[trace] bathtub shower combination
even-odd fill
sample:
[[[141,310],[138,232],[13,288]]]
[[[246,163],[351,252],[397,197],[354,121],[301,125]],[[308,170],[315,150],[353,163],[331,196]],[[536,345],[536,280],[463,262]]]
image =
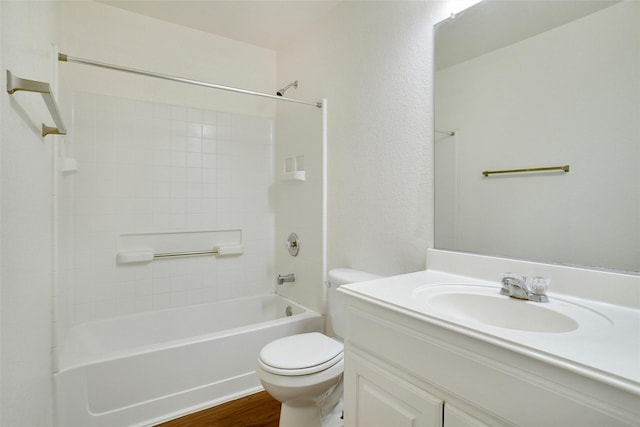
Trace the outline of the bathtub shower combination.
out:
[[[57,413],[57,425],[67,427],[84,426],[147,426],[263,389],[255,373],[257,355],[262,347],[275,339],[294,334],[324,330],[322,316],[276,295],[266,295],[139,314],[77,325],[69,332],[60,355],[59,370],[54,377]]]
[[[273,340],[291,335],[324,330],[324,316],[272,293],[273,243],[264,237],[275,223],[269,193],[273,176],[273,119],[77,92],[73,94],[72,154],[87,167],[79,174],[74,166],[64,170],[74,179],[62,187],[64,204],[75,234],[61,233],[58,247],[73,260],[74,273],[63,277],[56,334],[62,341],[56,342],[57,364],[53,379],[56,425],[63,427],[102,427],[149,426],[263,389],[255,370],[260,349]],[[322,150],[326,150],[326,99],[319,102],[283,97],[288,85],[277,94],[268,94],[90,60],[59,53],[58,61],[88,65],[120,72],[305,105],[322,112]],[[100,217],[87,222],[96,200],[100,200]],[[326,247],[317,261],[326,269]],[[202,262],[196,258],[208,254],[216,257]],[[155,258],[170,258],[156,264]],[[178,256],[194,260],[174,260]]]

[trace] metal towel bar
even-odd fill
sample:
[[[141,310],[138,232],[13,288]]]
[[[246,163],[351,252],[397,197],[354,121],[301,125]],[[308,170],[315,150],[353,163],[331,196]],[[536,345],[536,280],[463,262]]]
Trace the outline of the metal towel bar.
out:
[[[208,255],[219,255],[219,249],[213,249],[215,250],[203,251],[196,251],[182,252],[162,253],[154,254],[153,259],[158,258],[181,257],[191,256]]]
[[[244,249],[243,244],[237,244],[233,245],[223,245],[214,247],[212,250],[200,251],[192,251],[178,252],[162,253],[154,254],[153,259],[163,258],[180,257],[198,256],[205,255],[224,256],[233,255],[239,255],[243,253]]]
[[[66,129],[64,124],[56,102],[53,96],[50,85],[48,83],[20,78],[14,75],[11,71],[7,69],[7,91],[9,94],[13,94],[17,91],[27,91],[40,93],[52,117],[56,127],[49,127],[42,123],[42,136],[54,134],[66,135]]]
[[[548,171],[561,170],[568,173],[570,170],[570,165],[564,165],[562,166],[545,167],[535,168],[517,169],[507,170],[483,171],[482,174],[486,177],[492,174],[517,173],[528,172],[535,172]]]

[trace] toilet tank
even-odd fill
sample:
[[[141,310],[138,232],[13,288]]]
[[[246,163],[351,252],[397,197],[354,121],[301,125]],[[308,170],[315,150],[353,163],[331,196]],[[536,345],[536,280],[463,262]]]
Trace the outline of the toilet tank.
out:
[[[345,268],[336,269],[330,270],[328,274],[328,313],[333,330],[337,337],[342,340],[345,333],[345,324],[346,318],[344,303],[344,295],[336,290],[341,286],[345,284],[360,282],[377,279],[383,277],[378,275],[362,271]]]

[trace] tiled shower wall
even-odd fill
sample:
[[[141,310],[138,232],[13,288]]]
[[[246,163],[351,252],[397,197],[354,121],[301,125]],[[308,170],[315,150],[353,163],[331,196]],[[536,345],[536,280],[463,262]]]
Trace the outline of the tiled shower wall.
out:
[[[210,111],[83,93],[74,93],[72,127],[61,155],[78,161],[78,171],[61,172],[58,201],[60,278],[56,293],[58,326],[65,328],[81,322],[121,315],[272,292],[274,281],[274,209],[272,200],[273,172],[273,119]],[[116,265],[116,257],[120,236],[129,233],[160,233],[174,231],[203,231],[241,229],[245,252],[239,256],[217,258],[209,256],[157,260],[147,264]]]

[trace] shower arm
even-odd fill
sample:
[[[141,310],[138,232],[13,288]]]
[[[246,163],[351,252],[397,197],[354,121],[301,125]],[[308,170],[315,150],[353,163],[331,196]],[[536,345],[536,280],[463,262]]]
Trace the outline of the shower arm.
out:
[[[276,92],[276,95],[280,97],[283,97],[285,92],[290,88],[293,87],[297,89],[297,88],[299,84],[297,80],[293,81],[295,82],[290,83],[281,89]]]
[[[314,106],[318,108],[322,108],[322,102],[317,102],[301,100],[259,92],[201,81],[181,77],[158,73],[132,68],[111,64],[91,60],[72,56],[66,54],[58,53],[58,61],[63,62],[71,62],[88,65],[145,76],[194,85],[250,95],[263,97],[307,105]]]

